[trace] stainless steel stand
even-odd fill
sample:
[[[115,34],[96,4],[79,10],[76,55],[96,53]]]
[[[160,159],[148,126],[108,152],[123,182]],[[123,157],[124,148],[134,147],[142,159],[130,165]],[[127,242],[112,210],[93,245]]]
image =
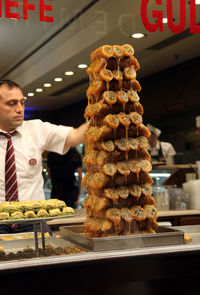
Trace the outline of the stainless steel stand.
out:
[[[11,224],[18,223],[22,224],[27,223],[32,223],[33,225],[34,234],[35,248],[36,257],[39,257],[39,247],[38,236],[39,224],[41,229],[42,245],[42,249],[46,250],[45,249],[45,241],[44,226],[44,222],[49,221],[47,220],[60,219],[67,218],[75,216],[77,216],[77,214],[72,214],[70,215],[60,216],[41,218],[24,219],[8,220],[0,220],[0,224]]]
[[[39,221],[41,222],[33,222],[34,235],[35,243],[35,249],[36,257],[39,257],[39,247],[38,238],[38,234],[39,224],[40,226],[42,241],[42,249],[45,250],[45,241],[44,226],[44,221]]]
[[[44,251],[45,249],[45,240],[44,227],[44,223],[42,220],[40,223],[41,230],[42,242],[42,247]]]

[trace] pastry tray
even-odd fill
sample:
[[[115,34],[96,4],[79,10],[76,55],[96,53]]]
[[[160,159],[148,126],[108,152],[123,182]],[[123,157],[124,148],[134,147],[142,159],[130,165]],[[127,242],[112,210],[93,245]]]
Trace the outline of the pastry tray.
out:
[[[67,214],[69,215],[56,216],[52,217],[38,218],[32,218],[28,219],[28,218],[23,219],[1,220],[0,219],[0,224],[5,224],[22,223],[32,223],[52,220],[54,219],[58,219],[72,217],[79,215],[77,214]]]
[[[157,234],[141,234],[133,235],[115,236],[99,238],[91,238],[84,235],[84,230],[83,225],[79,225],[75,226],[64,226],[60,227],[60,233],[61,237],[75,244],[83,247],[89,250],[94,251],[117,250],[126,249],[139,248],[159,246],[173,245],[184,244],[184,232],[170,228],[162,227],[158,227]]]
[[[24,249],[25,248],[30,247],[34,249],[35,244],[34,238],[32,238],[24,239],[23,240],[22,234],[19,235],[22,237],[22,239],[8,240],[10,241],[1,240],[0,242],[0,246],[2,246],[3,247],[5,252],[7,253],[11,252],[16,253],[16,252]],[[54,247],[61,247],[74,246],[72,243],[66,240],[53,236],[51,236],[46,238],[46,243]],[[39,247],[42,247],[42,239],[38,237],[38,241]],[[18,234],[14,235],[9,235],[15,238]],[[3,233],[2,236],[5,236]]]

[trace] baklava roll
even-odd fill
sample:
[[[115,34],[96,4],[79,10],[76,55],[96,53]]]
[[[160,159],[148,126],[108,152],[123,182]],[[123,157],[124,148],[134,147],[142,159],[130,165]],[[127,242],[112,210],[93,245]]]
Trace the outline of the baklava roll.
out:
[[[34,211],[32,210],[28,211],[27,210],[24,214],[24,217],[27,218],[36,218],[37,217]]]
[[[6,220],[10,218],[10,216],[8,212],[0,212],[0,220]]]
[[[22,212],[21,211],[18,211],[11,213],[11,218],[14,219],[24,219],[24,216]]]

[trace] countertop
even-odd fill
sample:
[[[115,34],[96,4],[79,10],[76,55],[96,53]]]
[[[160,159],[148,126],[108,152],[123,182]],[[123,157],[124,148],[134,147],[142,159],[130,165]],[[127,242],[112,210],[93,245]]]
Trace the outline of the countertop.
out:
[[[197,165],[195,164],[177,164],[169,165],[161,164],[163,165],[159,164],[155,164],[155,163],[151,166],[153,166],[153,169],[184,169],[191,168],[196,169],[197,167]]]
[[[75,209],[76,216],[65,218],[52,220],[47,222],[49,225],[53,225],[74,224],[80,224],[84,222],[86,215],[86,210],[84,209]],[[169,210],[167,211],[158,211],[158,217],[162,217],[177,216],[185,216],[196,215],[200,215],[200,210]]]
[[[185,216],[196,215],[200,215],[200,210],[167,210],[165,211],[158,211],[158,217],[162,217],[175,216]]]

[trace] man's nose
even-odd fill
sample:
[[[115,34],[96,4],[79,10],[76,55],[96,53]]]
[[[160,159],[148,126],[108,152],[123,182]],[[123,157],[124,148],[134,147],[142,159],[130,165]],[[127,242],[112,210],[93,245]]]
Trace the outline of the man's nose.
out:
[[[17,112],[21,112],[25,109],[24,108],[21,103],[18,103],[16,109]]]

